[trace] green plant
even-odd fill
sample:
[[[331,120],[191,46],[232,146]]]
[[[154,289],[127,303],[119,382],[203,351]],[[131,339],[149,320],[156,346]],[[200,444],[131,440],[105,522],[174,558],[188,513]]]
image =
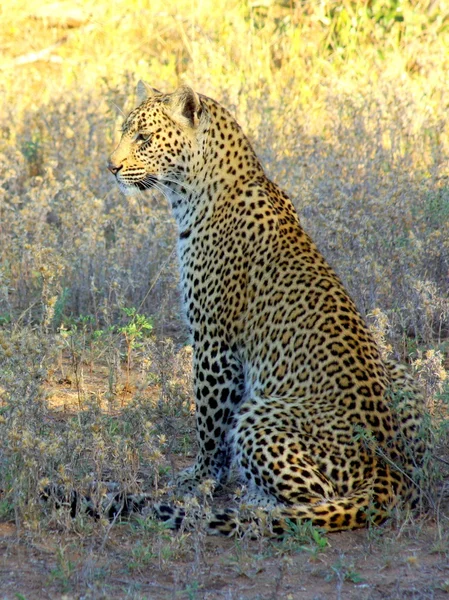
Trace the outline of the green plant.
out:
[[[67,546],[59,546],[56,555],[57,563],[56,567],[51,570],[50,575],[51,579],[59,583],[64,591],[69,591],[73,585],[73,577],[76,567],[75,563],[70,558]]]
[[[150,564],[155,562],[157,559],[157,555],[150,546],[146,543],[139,541],[133,548],[131,554],[131,558],[128,564],[128,568],[133,571],[134,570],[140,571]]]
[[[144,315],[138,313],[136,307],[129,308],[123,307],[122,311],[129,321],[125,324],[117,328],[118,331],[124,338],[126,346],[126,355],[127,377],[126,385],[129,389],[130,383],[131,361],[132,353],[142,347],[142,339],[152,331],[153,327],[152,319]]]
[[[135,519],[129,523],[132,530],[146,538],[155,536],[164,538],[166,540],[171,539],[170,530],[165,522],[161,521],[157,521],[150,518],[139,516],[141,515],[136,515]]]
[[[354,566],[352,562],[346,560],[345,556],[341,555],[338,561],[333,564],[330,568],[331,572],[326,578],[329,582],[336,578],[339,581],[349,581],[353,583],[359,583],[363,581],[363,579],[359,573],[354,570]]]
[[[5,500],[0,500],[0,519],[4,519],[6,520],[12,517],[14,513],[14,507],[11,501],[7,499],[3,499]]]
[[[189,600],[195,600],[200,597],[198,595],[202,587],[198,581],[194,581],[191,583],[187,584],[183,592],[180,593],[185,594],[186,594],[188,599]]]
[[[228,559],[232,569],[238,576],[243,576],[249,579],[254,579],[263,569],[264,560],[268,558],[268,553],[254,552],[254,548],[248,547],[248,541],[236,539],[233,546],[233,552],[229,559]]]
[[[285,537],[280,546],[281,551],[296,552],[300,552],[305,551],[315,556],[324,550],[328,545],[328,541],[325,536],[325,532],[319,528],[313,526],[310,521],[300,522],[294,522],[288,519],[288,529]]]
[[[70,289],[64,287],[58,297],[54,306],[54,310],[52,322],[52,326],[55,330],[60,326],[64,319],[65,310],[70,298]]]
[[[11,315],[7,313],[0,315],[0,326],[5,325],[11,322]]]
[[[43,174],[43,145],[40,133],[36,133],[23,141],[21,145],[21,151],[29,165],[29,173],[32,177]]]

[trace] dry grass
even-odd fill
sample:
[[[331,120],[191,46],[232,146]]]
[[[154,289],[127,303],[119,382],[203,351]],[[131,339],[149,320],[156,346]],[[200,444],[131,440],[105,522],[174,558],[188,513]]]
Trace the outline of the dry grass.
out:
[[[449,574],[438,571],[448,556],[447,515],[441,489],[435,497],[430,529],[416,521],[399,521],[400,530],[344,536],[320,559],[314,541],[304,560],[304,539],[279,547],[267,542],[225,547],[225,572],[210,577],[212,557],[221,547],[205,540],[201,531],[175,539],[150,522],[132,526],[93,521],[40,506],[38,493],[49,479],[82,491],[94,479],[114,479],[126,491],[160,490],[174,468],[193,455],[189,355],[177,297],[177,268],[173,250],[176,231],[164,199],[150,194],[131,201],[122,197],[104,166],[118,136],[121,114],[133,108],[135,83],[141,78],[167,92],[183,82],[229,106],[249,135],[269,175],[291,194],[306,228],[346,283],[362,312],[371,322],[382,349],[412,363],[424,385],[442,455],[447,452],[445,416],[449,399],[447,380],[449,337],[449,133],[448,129],[449,7],[443,2],[400,0],[286,2],[120,0],[48,3],[20,0],[0,6],[0,73],[0,516],[7,524],[12,518],[19,543],[3,542],[11,558],[51,556],[51,565],[33,574],[40,585],[52,586],[53,593],[92,594],[84,597],[221,598],[314,598],[287,586],[299,576],[321,597],[365,598],[436,598],[449,588]],[[417,582],[414,591],[393,578],[386,584],[369,573],[371,588],[352,588],[357,554],[351,546],[355,538],[376,569],[391,549],[390,563],[381,569],[401,569],[401,576]],[[263,563],[264,575],[253,591],[238,580],[253,582]],[[430,571],[427,579],[414,558],[418,554]],[[35,595],[26,575],[20,593]],[[3,598],[24,597],[4,585]],[[151,572],[156,588],[144,587],[145,574]],[[43,551],[49,530],[58,537]]]
[[[377,307],[388,309],[394,332],[422,338],[426,343],[446,337],[448,325],[447,273],[449,268],[449,192],[447,184],[448,133],[447,128],[448,18],[434,4],[399,2],[373,2],[369,10],[349,1],[341,3],[326,2],[291,8],[281,3],[251,9],[246,3],[223,3],[211,11],[207,2],[176,2],[171,9],[156,3],[80,3],[78,27],[66,28],[63,16],[47,17],[40,3],[17,3],[15,11],[3,8],[1,42],[6,51],[2,69],[2,137],[0,151],[4,169],[1,178],[1,318],[14,319],[26,309],[28,322],[50,320],[44,314],[50,302],[56,303],[53,328],[59,325],[63,315],[94,315],[98,325],[107,311],[114,322],[118,306],[136,306],[153,315],[162,310],[155,323],[176,321],[175,295],[176,269],[171,260],[154,284],[154,279],[173,248],[173,226],[163,200],[152,206],[147,198],[131,205],[121,197],[104,168],[118,129],[117,106],[126,112],[132,107],[134,83],[141,77],[168,91],[183,81],[229,105],[250,135],[270,175],[291,193],[306,225],[349,286],[359,305],[366,313]],[[25,31],[33,44],[23,45]],[[32,62],[44,49],[50,52]]]

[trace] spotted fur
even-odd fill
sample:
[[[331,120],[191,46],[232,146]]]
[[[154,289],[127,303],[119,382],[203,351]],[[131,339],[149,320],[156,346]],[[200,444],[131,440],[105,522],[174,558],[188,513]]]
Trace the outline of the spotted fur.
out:
[[[125,194],[148,188],[159,189],[169,200],[179,229],[178,246],[183,306],[192,337],[194,353],[194,382],[198,451],[194,465],[178,476],[181,488],[190,492],[205,478],[226,482],[231,464],[235,465],[254,505],[269,506],[262,511],[273,532],[282,534],[290,521],[307,520],[330,531],[354,528],[383,520],[395,505],[415,498],[414,472],[421,464],[425,446],[421,433],[422,398],[404,367],[383,360],[369,330],[342,283],[302,227],[290,198],[268,179],[248,139],[230,113],[217,102],[184,86],[168,95],[147,88],[145,100],[126,118],[120,143],[111,156],[109,166]],[[209,517],[209,529],[231,535],[242,523],[237,512],[226,510]],[[164,505],[157,510],[162,519],[182,521],[183,512]]]

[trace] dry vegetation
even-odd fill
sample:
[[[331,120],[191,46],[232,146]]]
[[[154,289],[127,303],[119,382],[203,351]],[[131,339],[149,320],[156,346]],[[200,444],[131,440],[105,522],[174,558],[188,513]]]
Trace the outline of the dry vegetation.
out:
[[[79,516],[39,503],[40,492],[49,480],[83,491],[94,481],[116,481],[123,491],[162,491],[173,469],[193,460],[189,350],[178,304],[174,225],[164,199],[151,193],[132,202],[121,196],[105,166],[118,134],[122,114],[133,108],[135,83],[141,78],[167,92],[183,82],[229,106],[249,135],[270,176],[291,194],[305,226],[343,279],[372,326],[383,350],[409,362],[426,390],[438,456],[447,457],[449,289],[449,5],[445,2],[422,0],[317,1],[131,0],[46,3],[35,0],[17,0],[0,5],[0,106],[0,549],[0,598],[142,598],[255,600],[443,598],[449,590],[449,509],[445,503],[447,464],[435,459],[437,473],[427,517],[398,515],[384,528],[323,538],[317,531],[297,530],[285,542],[208,540],[200,528],[174,536],[149,520],[122,523]]]

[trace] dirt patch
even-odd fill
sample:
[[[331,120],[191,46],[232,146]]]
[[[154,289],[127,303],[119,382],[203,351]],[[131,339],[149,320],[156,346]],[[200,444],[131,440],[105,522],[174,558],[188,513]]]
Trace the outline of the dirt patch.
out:
[[[49,533],[45,541],[37,542],[31,535],[18,535],[11,523],[2,525],[0,539],[0,579],[3,599],[24,598],[42,599],[53,598],[149,598],[157,600],[182,599],[310,600],[329,599],[367,600],[396,599],[441,599],[449,597],[449,565],[446,552],[436,552],[435,524],[425,523],[400,532],[388,526],[375,532],[361,531],[330,535],[328,548],[315,555],[312,549],[286,548],[285,542],[259,541],[239,541],[217,538],[198,538],[197,534],[171,535],[169,543],[172,553],[177,545],[179,556],[168,556],[167,551],[154,540],[146,546],[153,554],[152,558],[138,560],[136,550],[141,542],[127,524],[118,525],[102,549],[97,540],[78,540],[74,537]]]

